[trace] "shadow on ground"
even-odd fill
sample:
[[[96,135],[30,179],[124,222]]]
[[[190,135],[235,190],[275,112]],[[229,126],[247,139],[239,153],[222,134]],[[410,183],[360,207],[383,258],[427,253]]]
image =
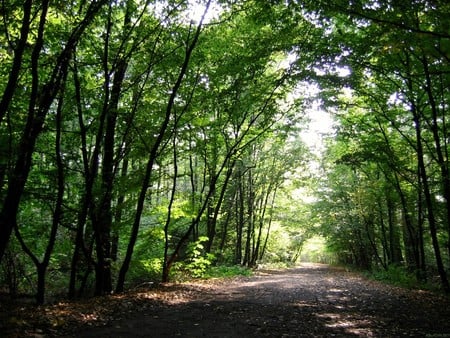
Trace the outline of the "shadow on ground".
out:
[[[260,270],[254,276],[179,284],[168,284],[155,288],[142,289],[118,295],[37,307],[30,305],[10,306],[0,303],[0,337],[187,337],[409,337],[450,337],[450,299],[419,290],[411,291],[368,280],[357,274],[319,264],[307,264],[295,269],[283,270]]]
[[[150,299],[148,305],[142,304],[142,310],[120,320],[114,320],[102,327],[85,329],[77,332],[75,336],[90,337],[261,337],[391,337],[407,336],[428,337],[450,337],[450,300],[424,292],[403,290],[367,280],[355,274],[333,269],[323,265],[307,265],[300,268],[281,271],[260,271],[257,276],[206,286],[191,284],[184,287],[193,288],[196,295],[189,300],[172,301],[168,304],[156,304]]]

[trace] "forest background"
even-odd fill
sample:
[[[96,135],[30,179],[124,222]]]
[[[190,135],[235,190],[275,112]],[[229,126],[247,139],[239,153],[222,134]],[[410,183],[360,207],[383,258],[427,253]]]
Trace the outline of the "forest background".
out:
[[[445,0],[267,1],[155,1],[54,1],[10,0],[1,2],[0,47],[0,288],[13,295],[32,291],[39,303],[62,292],[70,298],[124,291],[126,287],[148,281],[164,281],[185,276],[201,277],[215,269],[244,267],[273,262],[296,263],[308,238],[323,238],[327,249],[308,258],[362,268],[413,275],[416,283],[437,279],[441,289],[449,292],[448,272],[450,265],[450,197],[448,113],[450,94],[450,5]],[[311,113],[320,114],[319,109],[333,116],[333,130],[321,137],[324,147],[310,148],[304,138]]]

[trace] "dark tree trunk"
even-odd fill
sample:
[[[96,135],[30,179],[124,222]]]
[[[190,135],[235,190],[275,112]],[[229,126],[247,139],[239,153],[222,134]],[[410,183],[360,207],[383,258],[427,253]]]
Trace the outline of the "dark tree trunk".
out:
[[[33,0],[25,0],[23,6],[23,15],[22,22],[20,30],[20,37],[18,41],[17,45],[14,49],[14,54],[13,63],[11,69],[9,73],[8,81],[4,90],[0,103],[0,125],[3,119],[7,112],[15,91],[22,66],[23,55],[26,47],[31,23],[31,16]],[[1,261],[1,255],[0,258]]]
[[[242,175],[239,171],[237,181],[238,186],[236,198],[237,196],[236,207],[236,233],[235,254],[235,264],[242,264],[242,248],[243,232],[245,220],[244,207],[244,196],[242,180]]]
[[[438,105],[435,96],[433,92],[432,81],[427,58],[424,56],[421,61],[423,65],[426,82],[425,90],[428,96],[428,100],[432,115],[431,128],[434,140],[438,166],[439,166],[441,175],[443,196],[445,201],[446,215],[445,227],[447,232],[447,240],[446,245],[448,258],[450,258],[450,178],[448,164],[448,155],[447,147],[443,147],[440,135],[439,134],[439,128],[438,124],[441,119],[445,122],[445,116],[440,117]],[[449,139],[444,125],[444,135],[441,137],[445,140]],[[445,102],[441,104],[445,107]]]
[[[247,172],[248,176],[247,185],[248,194],[245,194],[245,199],[244,203],[247,204],[246,221],[247,225],[246,232],[245,247],[243,265],[250,267],[251,263],[252,257],[251,258],[252,250],[251,250],[254,234],[254,215],[255,209],[254,211],[255,196],[254,189],[253,185],[254,185],[252,174],[252,170],[250,168]]]
[[[125,193],[119,193],[117,200],[117,205],[114,217],[114,222],[117,226],[115,227],[117,228],[112,230],[111,243],[111,257],[112,261],[116,261],[118,257],[119,233],[117,227],[121,225],[124,205],[125,199]],[[122,179],[126,179],[128,172],[128,158],[124,158],[122,165],[121,174]]]
[[[16,224],[16,219],[20,201],[31,167],[32,155],[34,151],[37,138],[41,133],[45,120],[47,114],[54,100],[62,85],[63,80],[67,71],[72,53],[79,39],[93,19],[106,0],[91,3],[87,11],[83,20],[73,30],[64,48],[58,56],[52,73],[47,83],[43,86],[41,91],[42,95],[37,99],[37,88],[34,89],[35,94],[32,93],[29,104],[30,107],[25,128],[23,132],[15,164],[8,186],[2,209],[0,212],[0,262],[3,257],[7,245],[13,229]],[[34,59],[35,65],[31,67],[37,67],[37,62],[38,52]],[[38,50],[39,45],[35,45],[35,50]]]
[[[436,219],[434,215],[434,210],[432,198],[428,182],[428,178],[425,165],[424,158],[422,140],[422,136],[420,118],[414,106],[413,106],[412,110],[414,117],[415,127],[416,129],[417,155],[420,172],[421,182],[423,187],[423,191],[427,208],[428,221],[431,238],[434,251],[437,269],[440,277],[443,289],[446,293],[450,293],[450,287],[446,272],[444,267],[440,249],[437,231]]]
[[[215,206],[211,221],[209,222],[213,223],[209,226],[213,229],[208,236],[208,240],[205,248],[205,252],[210,253],[212,249],[214,240],[216,233],[217,222],[220,210],[224,201],[226,191],[227,191],[232,173],[233,172],[234,162],[228,167],[226,174],[224,182],[221,188],[221,191]]]
[[[378,200],[379,221],[380,225],[381,237],[381,241],[383,252],[383,265],[386,266],[390,264],[390,258],[391,256],[390,251],[390,247],[387,236],[387,231],[385,223],[384,214],[384,210],[382,206],[382,202]]]
[[[219,251],[221,254],[224,252],[227,241],[228,233],[228,228],[233,215],[233,201],[235,201],[236,197],[237,191],[234,186],[233,188],[232,186],[232,191],[229,198],[227,198],[226,209],[226,216],[223,222],[221,222],[222,227],[221,230],[221,239],[219,247]]]
[[[267,209],[269,206],[269,201],[271,194],[273,202],[276,195],[277,187],[277,183],[273,184],[271,182],[264,193],[264,196],[260,198],[259,208],[258,223],[258,234],[256,240],[255,247],[252,259],[251,265],[252,267],[256,266],[258,258],[260,260],[260,253],[262,245],[261,241],[263,236],[263,228],[265,224],[265,220]],[[301,249],[300,247],[296,255],[300,254]],[[296,258],[293,260],[295,261],[298,259]]]
[[[62,210],[64,191],[64,176],[61,152],[61,137],[62,115],[63,99],[61,98],[58,105],[56,116],[56,133],[55,152],[57,175],[56,179],[57,183],[57,189],[54,209],[48,242],[41,263],[39,260],[31,251],[23,240],[17,227],[15,228],[17,237],[21,245],[23,250],[31,259],[36,266],[37,276],[37,285],[36,300],[39,305],[43,304],[45,300],[45,286],[46,274],[55,243],[58,227],[62,217]]]
[[[369,217],[365,217],[362,221],[364,224],[366,232],[367,238],[372,249],[372,256],[375,256],[375,258],[386,271],[387,267],[385,263],[379,254],[376,241],[374,228],[373,215],[369,215]]]
[[[166,221],[164,227],[164,253],[163,262],[162,281],[165,282],[169,280],[169,276],[170,270],[169,261],[170,259],[168,255],[169,249],[169,227],[171,222],[172,214],[172,208],[175,198],[176,189],[177,185],[178,167],[178,160],[176,144],[176,132],[173,136],[173,148],[172,146],[173,154],[173,163],[174,169],[172,183],[172,188],[169,202],[168,207]]]
[[[97,262],[96,267],[96,294],[98,295],[111,293],[112,289],[111,254],[111,232],[113,216],[112,213],[112,200],[115,170],[114,166],[115,160],[114,156],[115,152],[115,139],[118,105],[123,81],[127,67],[127,62],[120,60],[115,73],[109,103],[105,104],[106,114],[106,123],[105,134],[103,144],[104,150],[103,155],[101,181],[102,179],[101,202],[97,207],[95,222],[93,225],[96,241]]]
[[[270,205],[271,206],[266,234],[259,259],[262,260],[266,251],[267,246],[270,233],[273,216],[273,207],[275,203],[275,198],[277,193],[278,187],[279,186],[275,186],[274,190],[272,194],[272,197]]]
[[[389,240],[389,250],[390,254],[389,261],[390,264],[401,264],[402,260],[403,260],[400,242],[400,238],[399,231],[396,225],[397,224],[395,214],[396,214],[395,205],[389,197],[387,201],[388,218]]]
[[[78,118],[79,128],[79,132],[81,143],[81,150],[83,167],[84,187],[84,191],[81,197],[78,213],[74,244],[75,244],[71,262],[71,271],[70,275],[68,297],[71,299],[76,296],[76,285],[78,270],[78,266],[82,255],[84,255],[85,263],[85,271],[90,271],[92,263],[93,263],[90,250],[86,248],[83,235],[84,236],[86,225],[86,221],[91,207],[94,179],[94,173],[91,172],[89,164],[89,158],[87,142],[87,128],[84,123],[83,116],[83,108],[81,94],[81,85],[79,79],[77,60],[75,58],[73,65],[73,73],[75,96]],[[97,156],[95,150],[93,156]]]

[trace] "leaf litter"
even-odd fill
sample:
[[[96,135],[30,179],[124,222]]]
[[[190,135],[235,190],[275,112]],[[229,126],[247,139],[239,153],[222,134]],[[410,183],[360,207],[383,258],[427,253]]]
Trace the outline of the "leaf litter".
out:
[[[450,298],[422,290],[409,290],[366,279],[359,274],[319,264],[304,264],[294,269],[257,271],[252,277],[242,277],[208,280],[198,280],[185,283],[168,283],[155,286],[147,285],[122,294],[38,306],[6,302],[0,303],[0,337],[169,337],[179,336],[186,337],[346,337],[397,337],[401,336],[450,337]]]

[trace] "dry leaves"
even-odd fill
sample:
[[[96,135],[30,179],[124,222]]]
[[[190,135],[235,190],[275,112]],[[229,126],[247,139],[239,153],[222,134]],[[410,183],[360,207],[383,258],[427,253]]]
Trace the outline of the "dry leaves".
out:
[[[81,332],[92,332],[92,336],[117,336],[117,332],[142,336],[144,330],[162,330],[156,334],[152,331],[152,335],[162,337],[179,335],[204,336],[232,336],[245,331],[247,336],[275,336],[284,337],[328,335],[341,336],[413,336],[444,334],[450,337],[450,299],[427,292],[406,290],[367,280],[356,274],[321,266],[303,268],[284,271],[265,271],[252,277],[242,277],[234,279],[201,281],[181,284],[167,284],[156,287],[146,286],[123,294],[72,302],[64,302],[38,307],[28,304],[14,304],[2,301],[0,305],[0,331],[2,337],[27,337],[76,336]]]

